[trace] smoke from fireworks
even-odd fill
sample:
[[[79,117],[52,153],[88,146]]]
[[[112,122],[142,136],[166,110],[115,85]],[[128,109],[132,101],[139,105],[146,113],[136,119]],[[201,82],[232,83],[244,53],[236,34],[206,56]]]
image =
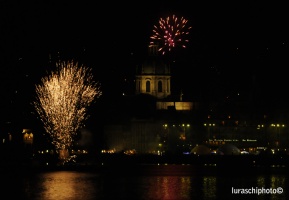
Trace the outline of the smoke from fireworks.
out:
[[[185,44],[189,41],[185,38],[189,33],[189,29],[190,31],[191,27],[187,26],[187,22],[189,21],[184,18],[183,17],[179,18],[174,15],[167,17],[166,19],[160,18],[158,22],[158,25],[154,25],[153,34],[150,38],[153,40],[149,43],[152,45],[158,45],[159,47],[158,51],[159,50],[163,55],[167,52],[178,46],[183,48],[187,48]]]
[[[52,137],[52,142],[55,146],[57,151],[70,149],[73,145],[74,137],[79,129],[84,126],[84,121],[88,118],[87,111],[87,107],[91,105],[95,98],[101,96],[102,92],[98,83],[93,81],[93,77],[89,68],[83,66],[79,66],[78,63],[68,62],[61,62],[56,65],[57,69],[48,76],[41,79],[41,84],[36,85],[36,99],[33,104],[44,125],[45,130]]]

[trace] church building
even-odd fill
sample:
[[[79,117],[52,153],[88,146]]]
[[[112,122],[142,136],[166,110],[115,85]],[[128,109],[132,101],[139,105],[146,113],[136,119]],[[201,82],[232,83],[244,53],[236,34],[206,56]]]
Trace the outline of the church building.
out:
[[[161,55],[159,55],[157,45],[150,45],[148,48],[148,56],[140,65],[136,67],[135,82],[135,91],[134,100],[136,101],[140,100],[144,104],[137,104],[139,112],[148,112],[148,110],[154,110],[148,115],[144,115],[147,117],[141,117],[131,116],[127,121],[123,122],[123,120],[116,124],[108,124],[104,129],[104,136],[107,144],[107,148],[116,152],[131,150],[138,153],[150,153],[161,154],[168,149],[168,131],[169,129],[168,120],[179,111],[191,112],[195,108],[193,102],[183,102],[180,94],[178,99],[175,99],[171,93],[171,74],[170,65],[163,60]],[[184,140],[184,124],[180,122],[173,124],[174,128],[171,128],[171,132],[173,131],[175,136],[169,138],[173,140]],[[143,110],[139,107],[144,107]],[[142,115],[140,113],[136,116]],[[146,109],[145,107],[149,105]],[[187,135],[189,131],[187,130]]]

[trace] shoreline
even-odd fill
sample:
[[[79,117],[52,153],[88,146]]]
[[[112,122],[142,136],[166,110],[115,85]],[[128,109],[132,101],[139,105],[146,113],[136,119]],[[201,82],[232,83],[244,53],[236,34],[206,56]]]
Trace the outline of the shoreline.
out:
[[[79,171],[98,171],[102,172],[114,170],[117,171],[121,170],[126,171],[133,171],[134,168],[150,168],[150,166],[184,166],[193,167],[197,169],[209,169],[213,171],[226,172],[230,169],[236,169],[241,173],[250,171],[260,173],[258,172],[266,173],[272,171],[288,171],[289,163],[289,156],[287,155],[238,155],[215,155],[199,156],[193,155],[171,156],[143,155],[124,155],[121,154],[117,155],[103,155],[93,160],[60,165],[55,163],[53,164],[42,163],[35,161],[27,162],[23,163],[19,162],[13,162],[1,163],[0,168],[1,171],[31,171],[35,172],[38,171],[59,171],[63,170],[68,171],[68,170]]]

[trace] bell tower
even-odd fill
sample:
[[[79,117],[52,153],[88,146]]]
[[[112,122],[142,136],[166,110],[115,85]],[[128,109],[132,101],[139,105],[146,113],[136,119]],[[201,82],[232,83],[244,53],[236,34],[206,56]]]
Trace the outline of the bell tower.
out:
[[[171,82],[170,67],[164,63],[161,57],[158,53],[158,50],[157,45],[149,45],[148,50],[148,56],[146,60],[139,66],[137,67],[136,74],[136,94],[149,94],[156,97],[158,99],[163,99],[170,95],[171,93]]]

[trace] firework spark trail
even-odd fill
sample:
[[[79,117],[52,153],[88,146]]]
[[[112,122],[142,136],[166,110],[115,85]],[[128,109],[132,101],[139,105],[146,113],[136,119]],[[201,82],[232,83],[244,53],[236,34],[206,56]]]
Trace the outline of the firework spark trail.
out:
[[[83,123],[88,117],[87,112],[87,107],[90,106],[94,99],[102,95],[99,84],[93,81],[93,77],[89,68],[82,66],[78,67],[78,63],[68,62],[57,63],[57,70],[53,72],[49,75],[41,79],[42,84],[36,85],[36,92],[37,96],[36,101],[33,102],[35,108],[40,117],[46,131],[52,137],[52,142],[55,146],[57,151],[70,148],[73,144],[74,137],[79,129],[84,125]]]
[[[189,29],[190,31],[191,27],[188,27],[187,24],[188,20],[187,20],[183,17],[179,18],[174,15],[167,17],[166,19],[160,18],[158,22],[159,23],[158,25],[154,25],[153,34],[150,38],[153,40],[149,43],[152,45],[159,45],[159,49],[158,50],[164,54],[169,51],[178,46],[183,47],[181,48],[186,48],[185,42],[186,44],[189,40],[185,38],[189,33]]]

